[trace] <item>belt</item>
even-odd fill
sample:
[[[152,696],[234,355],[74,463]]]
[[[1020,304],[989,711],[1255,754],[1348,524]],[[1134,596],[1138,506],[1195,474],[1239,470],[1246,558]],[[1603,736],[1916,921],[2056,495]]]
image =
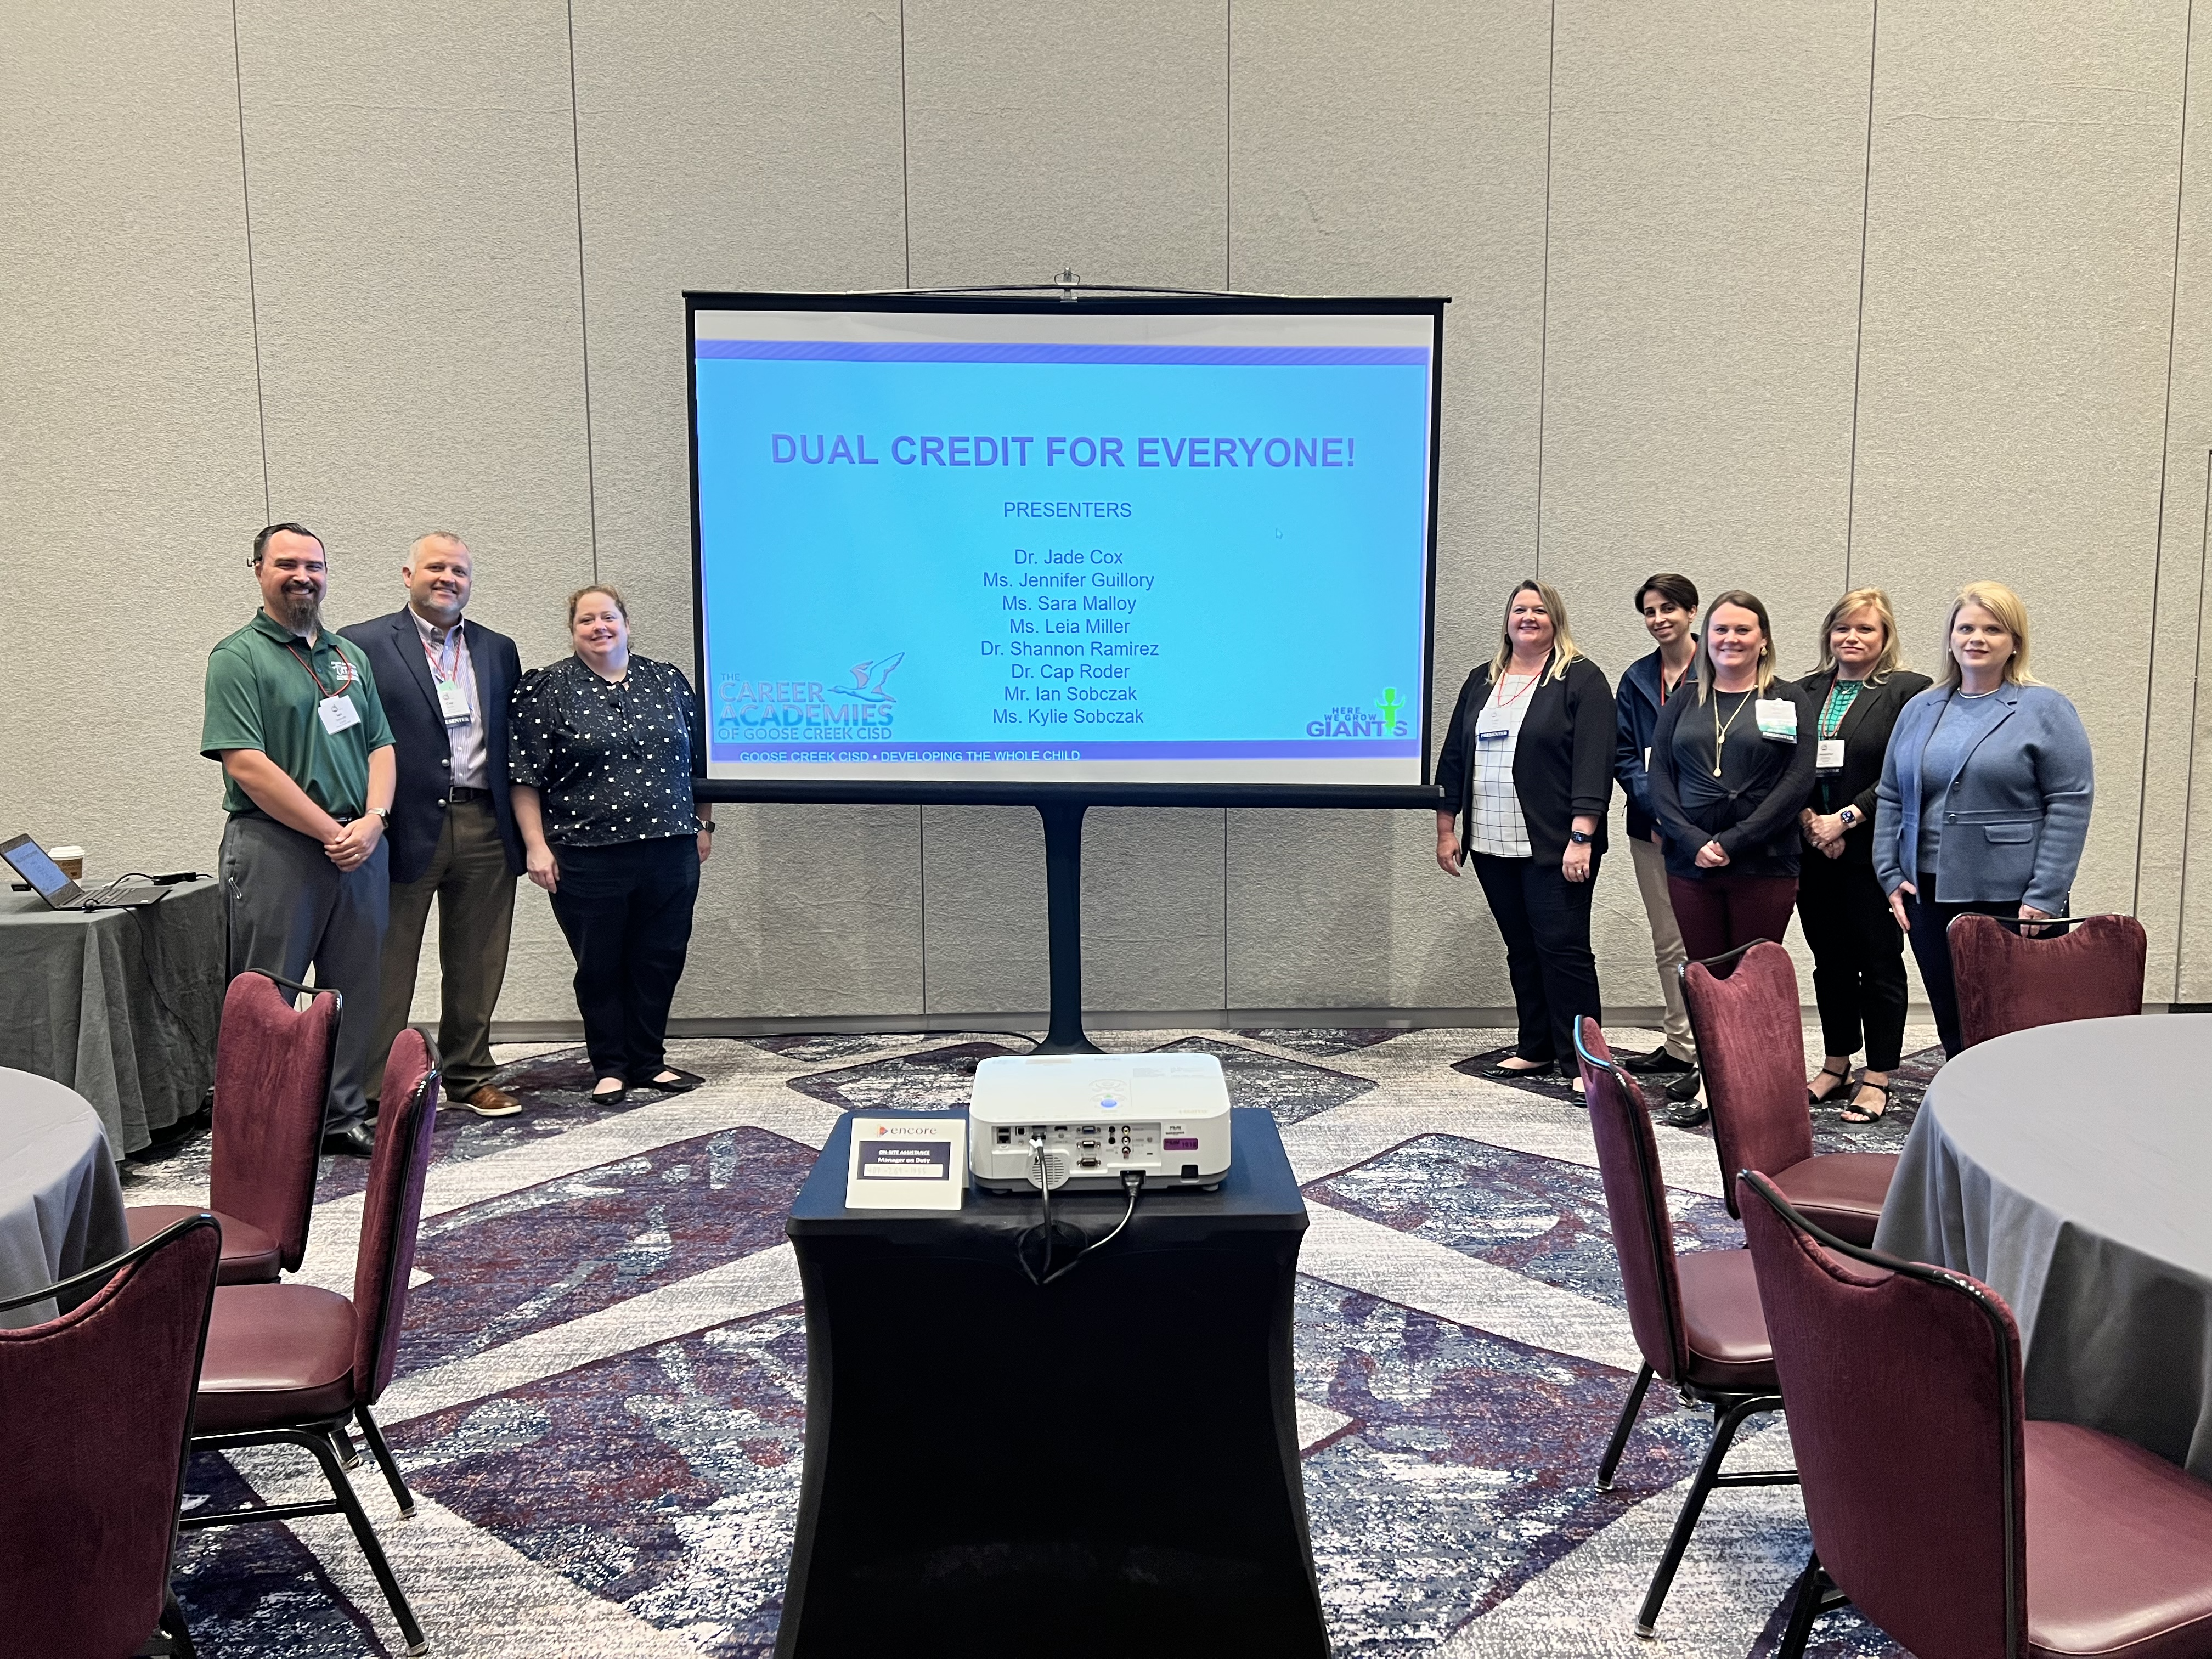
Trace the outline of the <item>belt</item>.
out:
[[[461,787],[452,787],[449,791],[448,799],[456,803],[476,802],[489,802],[492,797],[489,789]]]

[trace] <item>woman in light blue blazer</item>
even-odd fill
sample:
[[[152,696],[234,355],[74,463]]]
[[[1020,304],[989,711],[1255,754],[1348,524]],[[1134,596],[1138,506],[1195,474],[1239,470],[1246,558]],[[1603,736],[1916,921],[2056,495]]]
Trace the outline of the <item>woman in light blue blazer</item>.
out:
[[[1962,589],[1949,614],[1945,678],[1905,705],[1893,728],[1878,790],[1874,853],[1876,877],[1912,947],[1947,1056],[1960,1049],[1955,988],[1946,931],[1953,917],[1970,912],[2037,921],[2064,913],[2087,834],[2094,797],[2094,763],[2087,733],[2071,702],[2028,675],[2028,618],[2019,598],[2000,583],[1975,581]]]

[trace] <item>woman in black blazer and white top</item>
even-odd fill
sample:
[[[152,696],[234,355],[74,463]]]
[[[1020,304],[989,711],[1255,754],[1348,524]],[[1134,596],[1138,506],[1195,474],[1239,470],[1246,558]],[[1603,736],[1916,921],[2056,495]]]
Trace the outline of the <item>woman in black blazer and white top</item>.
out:
[[[1903,670],[1896,619],[1885,592],[1871,586],[1849,592],[1832,609],[1823,624],[1820,665],[1797,684],[1820,710],[1814,795],[1798,816],[1807,848],[1801,860],[1797,908],[1814,961],[1814,982],[1826,1051],[1821,1069],[1808,1084],[1808,1101],[1817,1104],[1850,1091],[1844,1121],[1876,1121],[1887,1109],[1890,1074],[1899,1063],[1908,995],[1901,936],[1873,869],[1872,849],[1876,798],[1891,732],[1902,706],[1931,684],[1928,677]],[[1854,1087],[1849,1073],[1863,1032],[1867,1063]]]
[[[1601,1000],[1590,938],[1592,887],[1605,847],[1614,732],[1614,702],[1604,673],[1576,650],[1560,595],[1547,585],[1531,579],[1513,590],[1495,658],[1471,672],[1459,696],[1439,760],[1437,781],[1455,808],[1437,812],[1437,862],[1452,877],[1471,861],[1503,936],[1520,1025],[1515,1054],[1497,1069],[1516,1074],[1556,1067],[1562,1075],[1577,1076],[1572,1031],[1582,1016],[1601,1019]]]

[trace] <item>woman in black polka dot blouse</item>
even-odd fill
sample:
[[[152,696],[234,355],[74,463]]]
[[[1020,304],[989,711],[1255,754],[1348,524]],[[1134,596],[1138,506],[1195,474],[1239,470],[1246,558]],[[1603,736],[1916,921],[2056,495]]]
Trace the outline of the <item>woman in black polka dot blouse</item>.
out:
[[[666,1018],[685,962],[702,866],[711,852],[712,806],[693,801],[692,757],[702,740],[698,708],[684,676],[675,665],[630,653],[626,605],[614,588],[593,585],[571,596],[568,607],[574,655],[526,675],[512,695],[509,759],[515,819],[526,845],[529,878],[544,890],[578,963],[574,982],[596,1080],[593,1099],[616,1103],[632,1087],[678,1093],[702,1079],[665,1064]]]

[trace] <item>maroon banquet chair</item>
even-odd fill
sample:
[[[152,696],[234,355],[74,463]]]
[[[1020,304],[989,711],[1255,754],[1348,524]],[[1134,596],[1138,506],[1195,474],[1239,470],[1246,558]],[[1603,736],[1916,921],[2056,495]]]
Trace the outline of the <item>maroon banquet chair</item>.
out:
[[[2146,930],[2133,916],[2107,914],[2033,925],[2045,930],[2033,938],[2024,935],[2021,921],[1969,914],[1954,918],[1946,933],[1954,975],[1960,1036],[1965,1048],[2017,1030],[2068,1021],[2142,1013],[2147,953]]]
[[[187,1528],[336,1513],[344,1514],[413,1654],[428,1650],[424,1635],[343,1468],[343,1434],[349,1417],[356,1419],[404,1517],[413,1515],[413,1498],[370,1410],[391,1379],[404,1311],[433,1136],[439,1077],[424,1036],[409,1028],[396,1040],[384,1075],[382,1114],[371,1160],[352,1299],[298,1283],[226,1285],[216,1297],[198,1397],[194,1449],[219,1451],[275,1443],[300,1446],[315,1455],[332,1491],[331,1498],[186,1516]]]
[[[213,1115],[210,1205],[222,1233],[221,1284],[272,1282],[301,1265],[307,1241],[342,999],[336,991],[315,991],[268,973],[248,970],[230,981],[218,1034]],[[138,1206],[125,1210],[132,1243],[146,1240],[197,1211],[190,1206]],[[306,1010],[295,1009],[295,994],[312,996]]]
[[[1763,939],[1722,957],[1681,965],[1682,989],[1695,1034],[1728,1209],[1738,1212],[1734,1176],[1746,1168],[1768,1175],[1792,1202],[1830,1231],[1856,1243],[1870,1244],[1899,1160],[1894,1153],[1845,1152],[1814,1155],[1802,1073],[1802,1018],[1794,963],[1782,945]],[[1734,971],[1723,978],[1717,971],[1734,960]]]
[[[1644,1359],[1598,1470],[1596,1486],[1607,1490],[1654,1376],[1715,1412],[1714,1432],[1637,1618],[1638,1634],[1650,1637],[1705,1502],[1715,1487],[1793,1484],[1793,1471],[1722,1473],[1723,1462],[1741,1425],[1754,1413],[1781,1409],[1784,1404],[1766,1336],[1750,1258],[1741,1249],[1695,1251],[1677,1256],[1657,1150],[1645,1105],[1635,1081],[1616,1066],[1595,1019],[1583,1018],[1577,1033],[1577,1046],[1610,1224],[1619,1257],[1631,1323]]]
[[[169,1584],[198,1376],[216,1284],[221,1237],[212,1216],[196,1212],[119,1256],[66,1280],[0,1303],[3,1312],[79,1290],[88,1298],[57,1319],[0,1333],[0,1652],[58,1656],[195,1652]]]
[[[1745,1173],[1744,1219],[1783,1382],[1814,1546],[1777,1658],[1798,1659],[1819,1613],[1845,1600],[1919,1659],[2016,1659],[2091,1654],[2111,1659],[2201,1659],[2212,1655],[2212,1488],[2135,1444],[2085,1427],[2024,1419],[2020,1337],[2009,1309],[1986,1285],[1950,1270],[1899,1261],[1847,1243],[1814,1224],[1767,1179]]]

